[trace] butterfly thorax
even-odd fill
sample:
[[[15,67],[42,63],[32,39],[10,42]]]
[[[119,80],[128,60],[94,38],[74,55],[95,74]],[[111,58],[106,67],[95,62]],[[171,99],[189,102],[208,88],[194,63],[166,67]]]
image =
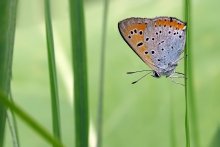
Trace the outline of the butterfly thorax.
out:
[[[153,75],[152,76],[156,78],[160,78],[162,76],[170,77],[170,75],[172,75],[175,71],[175,69],[177,65],[177,63],[169,63],[167,67],[165,68],[158,68],[158,69],[153,71]]]
[[[170,75],[171,75],[175,72],[174,69],[173,70],[161,72],[153,71],[153,72],[152,76],[156,78],[160,78],[162,76],[170,77]]]

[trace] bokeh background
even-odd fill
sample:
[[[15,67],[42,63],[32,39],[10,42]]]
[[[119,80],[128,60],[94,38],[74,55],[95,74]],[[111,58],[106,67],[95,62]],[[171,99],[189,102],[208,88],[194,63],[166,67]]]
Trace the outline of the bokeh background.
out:
[[[130,75],[126,75],[126,71],[133,71],[148,68],[127,45],[123,40],[118,31],[117,23],[121,20],[132,16],[141,17],[172,16],[183,20],[184,6],[182,0],[110,0],[108,14],[105,75],[103,147],[170,147],[173,145],[176,147],[181,147],[185,146],[185,132],[184,128],[185,106],[184,87],[173,83],[167,78],[156,79],[149,76],[133,86],[131,82],[139,78],[142,74]],[[52,133],[50,98],[50,93],[46,43],[44,21],[44,12],[43,1],[31,0],[19,0],[18,6],[17,21],[13,67],[12,92],[15,101],[27,112]],[[192,0],[192,33],[192,50],[193,59],[192,63],[193,69],[195,97],[195,106],[197,117],[197,124],[200,147],[216,147],[220,139],[220,65],[220,25],[219,10],[220,2],[217,0]],[[52,10],[55,40],[55,44],[60,96],[62,133],[64,144],[69,147],[74,145],[74,120],[72,96],[72,78],[71,59],[69,10],[68,0],[52,0]],[[103,1],[99,0],[85,0],[84,4],[86,29],[89,93],[90,127],[90,146],[93,147],[95,143],[96,134],[95,130],[98,96],[100,58],[103,9]],[[46,142],[31,130],[28,126],[18,119],[18,124],[21,146],[43,147],[50,146]],[[9,130],[7,130],[6,145],[8,147],[12,146],[12,142]],[[183,60],[177,68],[178,72],[183,72]]]

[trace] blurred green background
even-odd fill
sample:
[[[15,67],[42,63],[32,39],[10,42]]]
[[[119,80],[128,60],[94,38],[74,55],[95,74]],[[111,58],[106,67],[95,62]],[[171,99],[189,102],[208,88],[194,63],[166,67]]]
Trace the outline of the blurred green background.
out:
[[[173,83],[168,79],[164,78],[158,79],[149,76],[133,86],[131,82],[139,78],[143,74],[130,75],[126,75],[126,71],[133,71],[148,68],[133,52],[123,40],[118,31],[117,23],[121,20],[132,16],[141,17],[173,16],[183,20],[183,1],[179,0],[110,0],[109,5],[107,35],[107,41],[105,77],[103,147],[171,147],[172,142],[177,147],[181,147],[185,146],[185,130],[184,126],[185,106],[184,87]],[[13,67],[12,94],[16,102],[35,119],[52,132],[51,117],[49,80],[44,22],[44,10],[42,1],[19,0],[18,6],[17,21]],[[219,10],[220,2],[217,0],[194,0],[192,3],[192,43],[193,63],[194,78],[195,94],[195,103],[198,121],[199,135],[199,139],[201,147],[218,147],[214,145],[220,139],[220,132],[219,128],[220,118],[220,65],[220,46],[219,42],[220,36],[220,25]],[[72,79],[70,43],[69,9],[68,0],[52,0],[52,10],[55,40],[56,57],[60,91],[61,118],[63,142],[67,146],[73,146],[74,142],[74,127],[72,97]],[[90,146],[94,147],[96,135],[95,130],[98,92],[101,37],[103,10],[103,1],[99,0],[85,0],[85,15],[88,65],[90,124]],[[22,121],[18,120],[18,124],[21,146],[30,146],[34,147],[45,146],[50,146],[27,126]],[[8,147],[12,146],[12,142],[9,130],[7,130],[6,145]],[[178,71],[183,72],[183,60],[177,68]]]

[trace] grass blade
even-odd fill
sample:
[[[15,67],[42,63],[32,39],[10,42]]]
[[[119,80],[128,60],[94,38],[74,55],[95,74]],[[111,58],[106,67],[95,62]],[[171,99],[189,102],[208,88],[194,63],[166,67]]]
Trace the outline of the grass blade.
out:
[[[189,59],[190,53],[189,55],[190,39],[191,39],[190,32],[191,22],[190,21],[190,0],[185,0],[185,20],[187,23],[186,41],[186,45],[184,54],[185,58],[184,63],[185,81],[185,110],[186,108],[185,117],[185,124],[186,142],[186,147],[190,147],[190,136],[189,119],[189,88],[191,80],[191,70],[189,68]]]
[[[50,2],[49,0],[45,0],[45,17],[46,33],[47,43],[48,57],[49,75],[50,79],[51,97],[52,110],[53,126],[53,130],[54,136],[60,140],[61,140],[60,115],[59,102],[59,98],[57,82],[56,64],[55,61],[54,44],[53,35],[51,18],[50,9]]]
[[[10,95],[10,85],[12,69],[13,45],[14,46],[15,27],[16,21],[16,14],[17,0],[1,0],[0,3],[0,52],[0,90],[4,92],[4,94],[9,95]],[[0,104],[0,146],[4,146],[4,140],[6,116],[6,109],[4,105]]]
[[[106,43],[107,22],[108,14],[108,0],[104,0],[103,15],[102,33],[101,39],[102,37],[101,46],[101,52],[100,59],[101,57],[100,64],[100,74],[99,91],[98,109],[97,120],[97,147],[101,147],[102,145],[102,136],[103,118],[103,111],[104,87],[104,78],[105,72],[104,74],[105,68],[105,61]]]
[[[46,131],[45,131],[46,129],[41,126],[27,114],[20,108],[14,103],[10,101],[8,97],[6,97],[1,91],[0,93],[0,104],[4,105],[6,109],[7,108],[8,108],[12,111],[26,123],[34,130],[40,135],[41,135],[43,139],[44,139],[55,146],[60,147],[64,146],[55,138]]]
[[[12,135],[13,143],[14,147],[20,147],[20,142],[19,138],[18,133],[17,121],[15,115],[13,111],[8,111],[7,113],[7,117],[9,129]],[[12,98],[10,97],[11,102],[14,102]]]
[[[81,0],[69,0],[70,4],[70,20],[71,26],[72,48],[72,52],[74,76],[74,95],[75,117],[75,135],[76,139],[75,141],[76,145],[74,146],[79,147],[88,147],[88,128],[89,130],[88,123],[88,106],[87,75],[86,50],[85,35],[84,18],[83,1]]]
[[[214,135],[210,145],[208,146],[211,147],[219,147],[220,145],[220,138],[219,140],[220,136],[220,127],[218,127],[216,131],[215,135]]]
[[[186,146],[189,147],[193,143],[195,147],[200,147],[199,142],[197,124],[198,126],[197,119],[195,103],[195,98],[193,82],[194,78],[193,77],[193,62],[192,57],[193,59],[192,50],[192,46],[191,35],[192,31],[191,26],[192,28],[191,13],[191,1],[189,0],[185,0],[185,19],[187,23],[187,34],[186,38],[185,57],[184,63],[185,69],[184,67],[185,73],[185,89],[186,109],[185,124],[186,136]],[[192,139],[194,140],[190,142],[190,139]]]

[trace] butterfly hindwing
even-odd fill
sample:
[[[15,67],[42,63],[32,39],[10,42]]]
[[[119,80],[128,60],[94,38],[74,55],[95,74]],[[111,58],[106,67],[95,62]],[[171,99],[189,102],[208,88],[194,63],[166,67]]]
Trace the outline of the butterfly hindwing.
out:
[[[184,23],[177,19],[172,17],[156,17],[158,18],[151,19],[150,18],[151,22],[148,28],[145,32],[146,38],[149,38],[149,41],[146,41],[146,44],[151,47],[150,53],[151,52],[155,53],[150,55],[153,63],[157,68],[158,66],[158,70],[166,70],[171,63],[176,63],[180,57],[180,56],[184,49],[186,30],[185,32],[186,27],[185,23]]]

